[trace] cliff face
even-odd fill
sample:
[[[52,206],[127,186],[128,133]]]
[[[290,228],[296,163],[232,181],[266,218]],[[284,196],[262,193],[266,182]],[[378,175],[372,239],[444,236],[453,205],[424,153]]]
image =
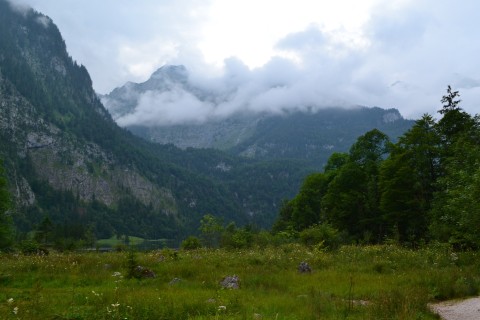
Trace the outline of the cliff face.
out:
[[[56,225],[90,225],[98,235],[107,236],[118,233],[157,238],[177,238],[196,231],[201,217],[205,214],[210,213],[238,223],[255,222],[262,226],[269,226],[273,220],[280,201],[294,194],[306,171],[302,165],[254,163],[213,150],[181,150],[171,145],[163,146],[146,142],[117,126],[94,92],[88,72],[69,57],[59,31],[49,18],[32,10],[14,10],[6,0],[0,0],[0,158],[4,159],[11,190],[16,200],[15,220],[20,231],[29,231],[48,215]],[[156,73],[148,85],[168,87],[175,78],[175,86],[184,83],[185,68],[177,68]],[[270,187],[275,180],[275,188]]]
[[[172,165],[165,165],[159,155],[161,151],[150,151],[148,145],[117,127],[97,97],[91,85],[91,80],[85,68],[76,64],[68,55],[59,31],[50,19],[32,10],[17,11],[5,0],[0,0],[0,157],[4,160],[18,216],[26,228],[31,228],[43,217],[38,215],[49,215],[54,219],[75,220],[77,214],[89,209],[90,203],[100,203],[107,218],[110,231],[122,229],[132,233],[142,233],[140,225],[145,216],[139,217],[138,211],[144,210],[150,222],[158,226],[156,233],[162,235],[162,229],[168,229],[171,237],[174,228],[185,228],[188,212],[180,210],[178,200],[182,195],[171,187],[188,179],[189,174]],[[71,193],[75,202],[69,209],[67,204],[60,208],[55,201]],[[102,217],[89,217],[82,222],[96,224]],[[125,214],[129,217],[131,225],[125,226]],[[162,170],[170,172],[170,177],[166,177]],[[124,216],[114,216],[125,210]],[[98,227],[98,232],[104,234],[102,227]],[[196,193],[186,188],[189,193]]]
[[[164,204],[168,204],[168,210],[175,213],[175,203],[170,190],[155,185],[139,172],[120,163],[115,154],[106,150],[94,140],[82,133],[81,126],[93,120],[114,129],[115,125],[93,91],[90,78],[84,67],[76,65],[68,55],[59,31],[49,18],[31,10],[16,9],[3,0],[1,4],[2,22],[0,61],[0,128],[3,139],[9,146],[10,151],[9,156],[13,162],[29,157],[37,179],[48,181],[55,189],[71,191],[87,202],[93,198],[107,205],[113,205],[126,191],[143,203],[159,208]],[[15,179],[17,201],[21,204],[34,204],[34,195],[30,190],[26,178],[17,172]]]

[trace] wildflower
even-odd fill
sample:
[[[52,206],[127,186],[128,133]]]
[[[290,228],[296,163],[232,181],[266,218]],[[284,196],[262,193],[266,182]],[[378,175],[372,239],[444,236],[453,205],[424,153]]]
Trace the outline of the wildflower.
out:
[[[121,277],[121,273],[119,272],[115,272],[111,275],[114,277]]]
[[[115,308],[119,307],[120,304],[118,302],[114,304],[111,304],[112,307]]]
[[[226,306],[219,306],[218,309],[219,311],[223,311],[226,310]]]
[[[14,307],[13,312],[16,316],[18,312],[18,307]]]
[[[13,300],[15,299],[11,298],[7,300],[8,304],[11,304],[15,301]]]

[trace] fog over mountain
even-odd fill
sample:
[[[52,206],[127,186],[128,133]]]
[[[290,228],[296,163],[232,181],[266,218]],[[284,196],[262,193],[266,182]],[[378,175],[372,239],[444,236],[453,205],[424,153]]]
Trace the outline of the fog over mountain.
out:
[[[249,0],[224,2],[216,0],[204,1],[193,0],[171,1],[138,0],[134,2],[106,0],[100,2],[91,0],[77,1],[9,0],[17,4],[29,4],[53,18],[58,23],[73,57],[91,71],[94,87],[98,93],[106,93],[128,81],[142,83],[156,70],[164,65],[185,65],[189,71],[188,83],[192,86],[211,93],[210,97],[199,97],[180,87],[168,93],[151,92],[142,97],[136,114],[122,120],[124,124],[159,121],[165,123],[193,122],[228,114],[240,109],[254,111],[265,110],[279,112],[283,109],[333,106],[379,106],[385,108],[398,108],[406,118],[417,118],[426,113],[435,114],[439,107],[439,98],[449,84],[461,93],[463,109],[473,114],[480,112],[480,70],[477,62],[480,49],[477,39],[479,2],[474,0],[456,1],[410,0],[380,1],[341,1],[335,2],[303,0],[281,2],[266,0],[261,2]]]
[[[273,60],[261,68],[250,70],[238,59],[232,58],[225,61],[225,71],[223,75],[213,78],[191,73],[183,66],[165,66],[154,73],[149,80],[141,84],[127,83],[121,90],[122,99],[130,101],[131,109],[127,112],[120,110],[116,110],[116,106],[112,104],[110,99],[104,97],[103,102],[121,126],[142,125],[146,126],[167,125],[187,123],[202,123],[208,120],[220,120],[237,113],[269,113],[278,114],[295,111],[313,111],[327,107],[340,107],[349,108],[354,107],[346,91],[339,96],[341,88],[335,89],[335,84],[326,81],[322,84],[322,78],[312,73],[307,76],[300,67],[288,60],[279,58]]]

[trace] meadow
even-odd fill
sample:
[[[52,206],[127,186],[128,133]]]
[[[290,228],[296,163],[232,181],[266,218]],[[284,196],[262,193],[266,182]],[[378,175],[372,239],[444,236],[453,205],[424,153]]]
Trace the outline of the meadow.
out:
[[[448,246],[438,245],[412,250],[393,245],[371,246],[344,246],[332,252],[293,243],[280,246],[240,250],[212,249],[183,250],[177,251],[170,249],[146,252],[81,252],[61,253],[51,252],[47,255],[26,255],[11,253],[0,254],[0,319],[303,319],[438,319],[427,307],[428,302],[471,296],[480,293],[480,260],[477,252],[453,252]],[[154,271],[157,277],[145,279],[127,278],[129,267],[133,262]],[[241,287],[235,290],[222,288],[220,284],[224,276],[238,275]],[[299,273],[297,267],[304,260],[312,269],[312,273]]]

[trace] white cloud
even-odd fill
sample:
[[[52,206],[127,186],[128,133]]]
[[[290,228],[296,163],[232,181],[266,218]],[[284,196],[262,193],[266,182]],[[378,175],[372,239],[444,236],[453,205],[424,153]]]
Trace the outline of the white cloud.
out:
[[[19,0],[14,3],[27,3],[51,17],[60,28],[72,56],[89,69],[97,91],[105,93],[129,80],[139,82],[146,80],[154,70],[164,64],[183,64],[191,71],[190,83],[218,96],[205,101],[180,90],[169,95],[152,92],[141,100],[138,111],[140,118],[151,121],[146,113],[152,112],[159,121],[170,122],[193,121],[232,113],[240,110],[273,111],[289,108],[362,105],[399,108],[406,117],[417,117],[426,112],[435,113],[447,85],[452,84],[462,95],[464,109],[473,113],[480,112],[480,97],[478,87],[480,79],[480,66],[477,62],[480,51],[478,39],[480,2],[473,0],[455,1],[413,0],[369,1],[347,0],[327,1],[311,0],[281,1],[229,0],[185,0],[167,1],[141,0],[133,2],[126,0],[79,1],[73,0]]]
[[[11,0],[7,0],[7,1],[10,5],[11,8],[16,11],[25,16],[29,13],[31,12],[32,8],[27,4],[21,1]]]
[[[190,93],[183,90],[180,88],[176,87],[172,90],[167,92],[160,92],[148,91],[141,96],[136,107],[135,113],[117,119],[117,123],[122,126],[141,124],[147,126],[153,126],[161,124],[174,124],[187,122],[194,123],[200,123],[205,121],[211,114],[213,106],[198,99]]]

